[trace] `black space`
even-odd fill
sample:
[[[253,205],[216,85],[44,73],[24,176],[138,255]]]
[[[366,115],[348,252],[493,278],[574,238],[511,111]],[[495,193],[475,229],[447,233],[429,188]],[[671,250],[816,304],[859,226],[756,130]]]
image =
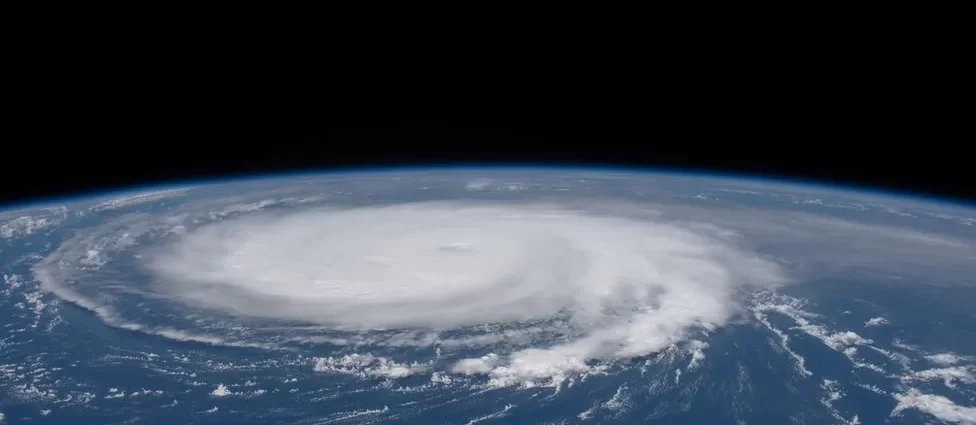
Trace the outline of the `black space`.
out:
[[[394,114],[384,117],[282,112],[266,108],[256,111],[225,109],[218,114],[201,107],[174,114],[117,110],[108,115],[90,114],[77,118],[38,124],[29,139],[6,147],[7,167],[2,168],[2,203],[11,204],[114,189],[187,180],[240,176],[258,173],[330,169],[361,166],[449,164],[546,164],[613,165],[742,173],[759,176],[796,178],[928,195],[966,202],[976,199],[966,146],[940,131],[931,121],[905,121],[903,116],[872,116],[816,115],[767,112],[758,117],[748,113],[706,113],[680,110],[647,115],[529,114],[515,117],[447,119],[403,119]]]
[[[17,61],[0,150],[0,205],[141,185],[279,171],[324,170],[339,167],[475,163],[546,163],[647,166],[789,177],[922,194],[965,201],[976,200],[971,151],[974,138],[970,107],[968,62],[946,35],[926,40],[922,30],[871,32],[855,37],[818,30],[787,38],[759,29],[689,37],[666,37],[646,54],[593,42],[588,48],[598,54],[575,54],[582,46],[563,42],[568,61],[554,61],[547,55],[554,47],[526,43],[525,56],[465,46],[422,54],[422,46],[406,45],[375,52],[346,39],[325,41],[310,50],[286,42],[268,43],[263,32],[244,31],[201,37],[151,30],[142,38],[86,25],[86,30],[58,36],[43,50],[19,45],[26,59]],[[341,45],[360,53],[347,57],[333,50]]]

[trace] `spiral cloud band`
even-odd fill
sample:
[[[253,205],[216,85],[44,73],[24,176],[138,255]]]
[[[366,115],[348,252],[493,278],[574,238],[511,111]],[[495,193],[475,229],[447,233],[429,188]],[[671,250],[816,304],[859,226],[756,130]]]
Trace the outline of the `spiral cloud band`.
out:
[[[157,291],[191,305],[251,317],[304,321],[348,331],[419,328],[445,330],[485,324],[532,324],[563,335],[557,345],[458,361],[453,371],[472,374],[485,373],[499,380],[527,380],[549,378],[586,368],[586,361],[638,356],[658,351],[687,337],[692,330],[722,325],[735,312],[737,291],[745,285],[772,285],[782,280],[777,266],[729,243],[684,226],[547,205],[487,204],[463,202],[435,202],[335,210],[308,210],[282,215],[258,215],[207,225],[145,256],[145,261],[156,276]]]

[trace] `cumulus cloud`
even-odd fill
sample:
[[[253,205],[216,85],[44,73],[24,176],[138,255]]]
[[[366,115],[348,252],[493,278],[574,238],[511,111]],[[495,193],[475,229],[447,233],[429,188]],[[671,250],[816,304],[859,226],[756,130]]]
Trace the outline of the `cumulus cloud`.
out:
[[[976,408],[957,405],[950,399],[942,396],[922,393],[918,390],[913,388],[904,393],[900,394],[894,394],[893,397],[897,400],[897,404],[891,414],[893,416],[900,415],[904,410],[911,409],[915,409],[919,411],[932,416],[942,421],[956,424],[969,425],[976,424]]]
[[[403,378],[422,373],[427,370],[427,366],[419,363],[398,363],[388,358],[375,356],[371,354],[359,354],[355,353],[338,357],[331,357],[315,358],[314,371],[319,372],[328,372],[357,375],[363,377],[376,377],[394,379]]]
[[[962,356],[952,353],[938,353],[940,354],[929,355],[925,356],[926,360],[935,364],[945,366],[949,366],[954,365],[970,359],[968,357]]]
[[[956,382],[961,382],[967,384],[976,384],[976,368],[964,366],[954,366],[945,368],[929,369],[915,372],[910,375],[902,377],[902,380],[908,381],[913,380],[942,380],[947,387],[954,388]]]
[[[33,215],[24,215],[8,220],[4,217],[0,217],[0,239],[12,239],[27,236],[43,230],[51,228],[59,225],[67,219],[67,209],[63,207],[33,211]]]
[[[594,213],[548,205],[519,205],[440,202],[338,210],[306,210],[294,214],[250,216],[197,229],[176,243],[146,255],[148,268],[156,274],[162,293],[192,305],[247,316],[307,321],[347,331],[422,328],[440,330],[495,323],[519,323],[536,326],[558,318],[572,338],[560,345],[517,351],[492,360],[492,367],[474,367],[484,359],[459,362],[461,370],[486,372],[499,383],[545,380],[589,370],[588,360],[632,357],[648,354],[682,341],[691,328],[721,325],[736,311],[736,292],[745,285],[774,285],[782,280],[778,267],[725,241],[677,224]]]
[[[231,395],[232,393],[227,386],[221,383],[213,390],[210,394],[215,397],[225,397]]]
[[[857,351],[850,348],[873,344],[873,340],[865,338],[852,331],[843,331],[833,332],[826,327],[815,323],[810,320],[819,316],[803,310],[803,300],[775,293],[757,293],[753,309],[754,313],[761,313],[758,317],[762,321],[762,313],[774,312],[789,317],[797,323],[796,328],[811,336],[818,338],[826,345],[836,351],[843,352],[850,357]]]
[[[868,327],[885,325],[890,324],[888,320],[882,317],[874,317],[876,318],[872,318],[865,322],[865,327]]]

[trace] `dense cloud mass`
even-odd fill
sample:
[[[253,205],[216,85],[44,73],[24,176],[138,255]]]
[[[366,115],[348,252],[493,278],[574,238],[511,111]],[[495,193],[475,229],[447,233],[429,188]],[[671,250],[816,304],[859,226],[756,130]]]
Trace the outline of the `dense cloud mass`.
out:
[[[218,402],[273,406],[331,403],[344,409],[318,418],[321,424],[363,418],[423,422],[446,411],[462,412],[465,424],[518,415],[547,423],[644,422],[672,414],[697,416],[705,409],[730,410],[737,423],[764,422],[769,413],[782,412],[773,422],[864,423],[925,417],[950,423],[973,423],[974,345],[955,336],[971,331],[976,251],[972,211],[906,199],[792,186],[668,176],[538,172],[484,174],[474,171],[324,176],[209,185],[0,215],[0,238],[30,248],[8,258],[0,299],[20,321],[0,343],[22,340],[25,359],[48,376],[49,386],[38,384],[40,375],[0,366],[0,376],[27,396],[118,403],[148,394],[150,382],[181,382],[167,408],[216,418]],[[35,353],[74,353],[93,349],[80,363],[134,362],[150,372],[132,389],[109,373],[98,378],[102,390],[72,394],[71,369],[34,359]],[[852,401],[885,396],[891,405],[872,412]],[[63,337],[93,330],[100,343]],[[251,415],[227,408],[220,404],[220,415]]]
[[[220,211],[193,210],[162,216],[129,214],[68,241],[35,268],[36,276],[51,292],[95,312],[109,324],[180,340],[237,346],[273,348],[280,342],[431,346],[447,348],[483,347],[489,354],[455,361],[450,372],[486,376],[495,384],[557,383],[570,376],[601,368],[597,363],[642,356],[684,344],[689,352],[701,353],[706,344],[694,338],[725,324],[743,307],[745,295],[782,284],[808,271],[789,260],[769,257],[769,247],[790,247],[823,270],[848,264],[866,265],[880,259],[889,270],[895,257],[916,268],[927,265],[945,268],[944,259],[957,258],[960,242],[802,214],[730,209],[721,211],[676,205],[586,201],[539,202],[466,200],[393,203],[353,207],[305,205],[309,197],[224,206]],[[146,285],[113,284],[112,272],[127,264],[125,252],[133,253],[134,265],[149,273]],[[208,334],[198,331],[207,311],[214,314],[210,327],[228,330],[225,319],[248,319],[254,327],[243,333]],[[165,310],[131,315],[132,303],[147,297],[169,301]],[[274,327],[322,329],[291,336]],[[296,207],[272,212],[263,208],[281,203]],[[178,316],[193,318],[191,324],[171,320]],[[916,255],[924,244],[927,257]]]
[[[446,329],[481,324],[556,320],[575,337],[560,345],[514,353],[508,361],[475,359],[464,363],[476,370],[533,377],[582,369],[586,360],[637,356],[653,352],[683,339],[695,327],[709,328],[723,324],[734,311],[737,289],[745,285],[775,285],[782,280],[777,266],[728,243],[673,224],[601,215],[549,205],[523,206],[441,202],[336,210],[308,210],[292,214],[254,216],[207,226],[148,256],[147,264],[157,275],[161,292],[190,304],[249,316],[301,320],[348,330],[415,328]]]

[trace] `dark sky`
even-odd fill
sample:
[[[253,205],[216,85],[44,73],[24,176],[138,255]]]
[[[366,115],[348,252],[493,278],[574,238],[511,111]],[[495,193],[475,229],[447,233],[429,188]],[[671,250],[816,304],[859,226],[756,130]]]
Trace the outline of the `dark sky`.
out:
[[[101,43],[86,42],[84,34],[58,38],[57,50],[36,49],[35,60],[18,62],[23,77],[4,117],[6,126],[0,150],[0,203],[145,184],[275,171],[306,170],[362,165],[408,165],[467,162],[582,163],[699,169],[811,179],[976,200],[970,150],[974,137],[964,84],[971,80],[958,49],[950,43],[920,41],[918,32],[869,37],[870,45],[839,36],[836,43],[825,43],[823,33],[809,33],[810,40],[783,39],[760,32],[759,43],[741,45],[735,37],[707,37],[702,50],[668,40],[677,55],[651,56],[654,66],[645,69],[646,58],[629,51],[606,61],[582,56],[572,68],[530,67],[510,57],[494,62],[475,50],[469,63],[452,54],[439,58],[452,66],[424,62],[405,47],[402,60],[353,67],[327,54],[286,52],[286,45],[261,42],[276,55],[256,55],[257,43],[240,42],[211,45],[193,36],[177,49],[169,32],[150,39],[119,37],[109,30]],[[608,55],[622,53],[601,45]]]
[[[367,165],[406,165],[476,163],[527,163],[617,165],[737,172],[772,177],[780,176],[912,192],[968,200],[976,199],[966,147],[941,132],[931,121],[911,123],[897,117],[797,117],[783,113],[758,117],[741,114],[623,116],[611,118],[581,115],[524,116],[487,119],[409,119],[278,113],[209,113],[198,108],[191,113],[162,115],[120,111],[110,116],[94,116],[41,125],[30,138],[5,148],[2,200],[6,203],[177,180],[223,177],[265,172],[310,170]]]

